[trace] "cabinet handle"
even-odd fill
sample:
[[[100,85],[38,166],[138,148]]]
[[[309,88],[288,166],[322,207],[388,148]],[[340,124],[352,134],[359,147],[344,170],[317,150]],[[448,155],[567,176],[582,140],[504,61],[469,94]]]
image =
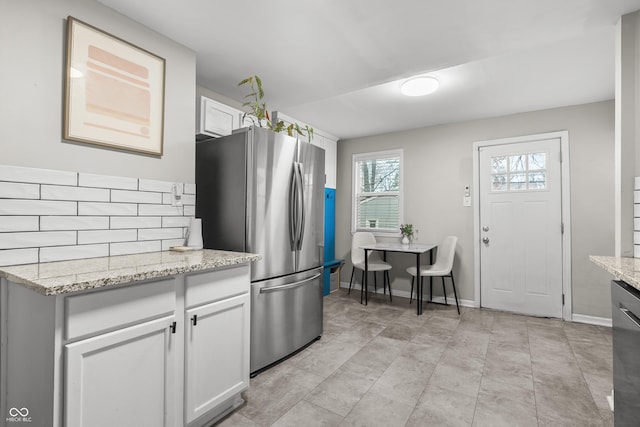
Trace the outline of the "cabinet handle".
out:
[[[175,334],[176,332],[176,321],[174,321],[169,327],[171,331],[171,333]]]
[[[639,318],[633,313],[629,310],[621,303],[619,303],[619,308],[627,317],[631,322],[635,324],[636,327],[640,328],[640,318]]]
[[[198,325],[197,324],[197,315],[194,315],[191,320],[192,320],[193,327],[194,326]]]

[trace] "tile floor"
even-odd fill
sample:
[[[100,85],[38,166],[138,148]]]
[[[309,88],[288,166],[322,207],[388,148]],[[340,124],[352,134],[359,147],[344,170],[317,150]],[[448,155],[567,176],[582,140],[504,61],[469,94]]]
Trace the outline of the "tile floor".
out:
[[[247,404],[218,424],[225,427],[236,426],[385,426],[613,426],[613,418],[606,399],[612,388],[611,328],[462,307],[460,317],[453,306],[426,304],[424,315],[418,317],[407,299],[396,297],[391,305],[382,295],[373,296],[368,306],[359,305],[359,293],[341,289],[324,299],[324,333],[322,339],[288,360],[252,379],[250,388],[244,395]]]

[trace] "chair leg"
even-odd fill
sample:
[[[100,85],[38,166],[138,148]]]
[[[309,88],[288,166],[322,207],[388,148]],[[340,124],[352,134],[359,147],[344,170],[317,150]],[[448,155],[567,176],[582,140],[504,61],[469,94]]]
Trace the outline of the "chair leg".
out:
[[[374,294],[377,293],[377,276],[375,271],[373,272],[374,278]]]
[[[445,287],[445,283],[444,276],[441,276],[443,291],[445,302],[445,304],[448,304],[447,300],[447,296]]]
[[[363,269],[362,271],[361,280],[361,299],[360,303],[362,304],[363,300],[364,290],[364,277],[365,273]]]
[[[457,294],[454,279],[453,274],[451,271],[450,275],[453,287],[457,310],[459,315],[460,315],[460,311],[459,307]]]
[[[392,302],[392,292],[391,287],[388,270],[385,270],[384,273],[384,275],[386,278],[387,285],[389,289],[389,292],[390,302]]]
[[[351,290],[354,276],[355,272],[355,267],[352,268],[352,273],[351,275],[349,287],[348,294],[349,295]]]
[[[414,282],[415,276],[412,276],[411,283],[410,300],[410,305],[412,302],[413,293],[414,287]]]

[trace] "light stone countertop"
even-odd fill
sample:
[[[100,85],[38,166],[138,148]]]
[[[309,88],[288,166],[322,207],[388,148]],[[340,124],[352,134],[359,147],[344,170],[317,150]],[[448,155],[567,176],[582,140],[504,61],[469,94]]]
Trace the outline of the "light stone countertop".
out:
[[[589,256],[590,260],[597,265],[613,275],[617,279],[621,280],[640,291],[640,259],[625,257],[597,256]]]
[[[44,295],[56,295],[111,286],[126,283],[165,277],[223,267],[244,264],[261,259],[260,255],[255,254],[205,249],[196,251],[180,252],[169,251],[54,262],[0,267],[0,276]]]

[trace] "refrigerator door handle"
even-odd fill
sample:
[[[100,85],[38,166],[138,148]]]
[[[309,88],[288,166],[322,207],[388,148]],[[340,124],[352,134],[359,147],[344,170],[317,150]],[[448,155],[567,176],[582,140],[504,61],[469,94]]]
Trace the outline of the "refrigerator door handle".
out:
[[[298,186],[299,195],[298,199],[299,209],[299,214],[300,220],[298,224],[299,230],[298,229],[297,246],[297,250],[301,250],[304,234],[305,221],[304,186],[304,172],[302,163],[297,163],[299,185]]]
[[[294,288],[299,287],[307,283],[316,279],[323,274],[319,273],[306,279],[296,282],[288,284],[270,287],[262,288],[260,289],[260,293],[267,293],[280,291]]]
[[[298,182],[297,177],[297,170],[296,165],[294,162],[291,178],[289,200],[289,234],[291,249],[293,251],[297,250],[297,204],[297,195],[298,191],[297,186]]]

